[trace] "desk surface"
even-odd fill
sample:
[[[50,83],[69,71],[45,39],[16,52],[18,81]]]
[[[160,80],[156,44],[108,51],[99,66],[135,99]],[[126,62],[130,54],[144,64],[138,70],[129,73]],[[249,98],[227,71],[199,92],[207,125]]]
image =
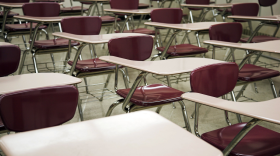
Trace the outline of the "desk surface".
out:
[[[220,109],[248,116],[266,121],[278,124],[280,124],[280,118],[279,111],[280,107],[279,102],[280,104],[280,98],[273,99],[268,101],[258,102],[237,102],[229,101],[218,98],[213,97],[197,93],[186,93],[182,95],[182,98],[195,102],[196,102]]]
[[[18,16],[14,16],[14,18],[19,19],[27,20],[28,21],[43,22],[60,22],[63,18],[78,17],[80,16],[64,16],[48,17],[38,17],[28,16],[20,15]]]
[[[14,8],[21,8],[24,3],[8,3],[0,2],[0,6]]]
[[[234,3],[229,3],[225,4],[211,4],[207,5],[195,4],[181,4],[181,6],[191,8],[231,8],[233,4]]]
[[[62,38],[69,39],[82,42],[87,43],[93,44],[106,43],[110,40],[114,38],[126,37],[131,36],[146,36],[146,34],[134,33],[121,33],[109,34],[91,35],[78,35],[62,32],[56,32],[51,34],[53,34],[53,36],[61,37]]]
[[[158,155],[163,156],[169,156],[173,155],[180,156],[223,156],[220,151],[204,141],[180,127],[159,115],[153,112],[147,111],[140,111],[137,112],[81,122],[33,131],[7,135],[0,139],[0,146],[6,155],[13,156],[79,156],[132,156],[154,156]]]
[[[207,44],[219,46],[232,48],[248,50],[259,51],[275,53],[280,53],[280,37],[279,40],[270,41],[258,43],[235,43],[219,41],[211,40],[204,41],[205,44]]]
[[[81,79],[70,76],[65,74],[53,73],[39,73],[35,74],[26,74],[13,76],[1,77],[0,80],[0,94],[3,94],[18,91],[36,88],[65,85],[76,84],[81,82]]]
[[[239,16],[235,15],[237,16],[228,16],[228,18],[235,19],[243,20],[247,20],[262,21],[267,21],[276,22],[278,21],[279,23],[280,19],[280,15],[268,16]],[[276,17],[279,16],[278,18]]]
[[[0,42],[0,46],[7,45],[12,45],[16,46],[16,45],[6,42]]]
[[[131,10],[117,9],[104,9],[104,11],[116,13],[120,13],[133,14],[150,14],[151,11],[155,9],[153,8],[149,8],[151,9],[139,9]]]
[[[196,23],[180,24],[170,24],[166,23],[152,22],[145,22],[144,24],[146,25],[158,27],[171,28],[175,29],[188,30],[196,31],[207,30],[213,25],[225,23],[223,22],[200,22]]]
[[[121,58],[112,56],[102,56],[98,59],[115,64],[121,65],[143,71],[160,75],[171,75],[190,72],[199,67],[218,63],[224,63],[224,61],[214,60],[215,59],[199,58],[181,58],[164,60],[156,61],[134,61]]]

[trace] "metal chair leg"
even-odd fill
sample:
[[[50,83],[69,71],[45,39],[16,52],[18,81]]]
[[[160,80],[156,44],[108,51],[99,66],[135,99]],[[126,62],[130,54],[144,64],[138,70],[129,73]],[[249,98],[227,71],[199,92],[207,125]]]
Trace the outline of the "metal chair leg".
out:
[[[124,102],[124,99],[121,99],[117,101],[112,104],[109,108],[106,114],[106,117],[110,116],[114,108],[120,104]]]
[[[24,45],[27,50],[29,50],[29,47],[27,45],[25,35],[22,35],[22,40],[23,38]]]
[[[191,129],[189,122],[187,113],[186,108],[186,107],[183,101],[179,101],[180,105],[181,105],[182,111],[183,116],[186,128],[190,133],[192,132]]]
[[[163,42],[166,42],[166,40],[171,30],[172,29],[168,29],[168,31],[165,38]]]
[[[195,116],[194,129],[195,135],[198,137],[200,137],[200,135],[198,131],[198,126],[199,114],[199,110],[200,104],[196,103],[195,104]]]
[[[89,94],[89,92],[87,80],[85,76],[84,81],[86,89],[86,93]]]
[[[78,109],[80,117],[80,120],[83,121],[84,120],[83,116],[83,113],[81,103],[82,105],[82,100],[80,99],[80,95],[78,98],[78,102],[77,106],[78,104]],[[78,88],[77,85],[78,84],[73,85],[77,88]]]
[[[228,115],[228,111],[224,111],[225,115],[225,120],[229,126],[232,125],[229,119]],[[223,94],[222,99],[225,99],[225,95],[224,96]]]
[[[21,61],[19,67],[18,75],[21,75],[22,73],[23,68],[25,60],[27,53],[29,50],[25,50],[22,55]]]
[[[37,62],[36,61],[36,57],[35,53],[32,53],[32,58],[34,67],[35,73],[38,73]]]
[[[231,95],[232,101],[236,102],[236,100],[235,96],[234,91],[231,91]],[[242,123],[242,120],[240,114],[237,114],[236,112],[236,116],[239,123]]]
[[[91,44],[89,44],[90,54],[91,54],[91,58],[94,59],[93,48]]]
[[[52,60],[54,71],[55,73],[56,71],[55,63],[54,56],[53,54],[52,54],[50,54]]]
[[[270,83],[273,95],[274,95],[274,98],[277,98],[278,97],[275,87],[274,83],[271,78],[267,80],[270,82]]]
[[[158,113],[159,114],[162,108],[162,106],[160,107],[158,107],[156,111],[156,113]]]
[[[104,92],[108,85],[111,77],[111,75],[110,73],[107,77],[106,81],[103,88],[101,98],[100,97],[99,101],[103,101],[104,93]]]

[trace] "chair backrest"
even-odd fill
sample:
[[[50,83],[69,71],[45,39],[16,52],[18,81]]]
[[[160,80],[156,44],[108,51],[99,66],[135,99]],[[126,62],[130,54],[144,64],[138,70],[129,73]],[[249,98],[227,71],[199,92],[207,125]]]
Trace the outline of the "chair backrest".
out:
[[[85,16],[83,17],[77,17],[65,18],[61,20],[62,31],[65,32],[78,35],[98,35],[100,32],[102,24],[102,21],[100,17]]]
[[[188,4],[200,4],[203,5],[201,4],[209,5],[210,4],[210,0],[186,0],[185,3]],[[203,10],[200,8],[188,8],[191,10]]]
[[[139,4],[139,0],[110,0],[110,5],[112,9],[138,9]]]
[[[232,15],[248,16],[258,16],[259,8],[259,7],[258,3],[241,3],[239,4],[234,4],[232,7]]]
[[[20,60],[21,51],[18,46],[12,45],[3,45],[1,46],[0,47],[0,77],[7,76],[15,72],[18,68],[18,67]]]
[[[267,6],[271,6],[277,3],[277,0],[258,0],[260,6],[266,7]]]
[[[153,38],[150,36],[129,36],[131,37],[126,37],[111,39],[108,43],[108,47],[110,55],[126,59],[139,61],[143,61],[149,58],[151,55],[153,47]]]
[[[198,68],[192,71],[190,75],[190,81],[192,92],[200,93],[206,95],[215,97],[219,97],[228,93],[233,90],[236,85],[237,80],[239,71],[237,63],[229,62],[227,63],[222,63],[210,65]]]
[[[233,23],[227,23],[212,25],[209,29],[209,35],[211,40],[216,40],[220,41],[231,42],[235,43],[239,42],[240,39],[242,35],[242,25],[239,23],[235,22]]]
[[[22,6],[23,11],[24,15],[28,16],[41,17],[52,17],[59,16],[60,12],[60,5],[58,3],[52,2],[35,2],[33,3],[27,3]]]
[[[61,86],[40,88],[27,90],[5,94],[0,97],[0,114],[3,122],[6,128],[11,131],[20,132],[55,126],[59,125],[68,121],[73,118],[75,113],[78,101],[78,90],[73,86],[68,85],[66,86]]]
[[[163,8],[161,9],[157,9],[153,10],[150,14],[152,23],[153,22],[168,23],[175,24],[180,24],[182,19],[183,13],[182,9],[178,8]]]
[[[30,0],[0,0],[0,2],[11,3],[29,3]]]

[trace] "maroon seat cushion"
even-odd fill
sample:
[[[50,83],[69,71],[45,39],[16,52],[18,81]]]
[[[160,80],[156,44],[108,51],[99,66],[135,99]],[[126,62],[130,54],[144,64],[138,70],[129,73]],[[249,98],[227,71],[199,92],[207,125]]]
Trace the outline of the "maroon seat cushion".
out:
[[[137,105],[144,106],[152,106],[162,104],[169,103],[182,100],[181,96],[184,92],[178,90],[161,84],[153,84],[151,85],[138,87],[135,91],[130,101],[135,104]],[[116,92],[119,95],[124,98],[125,98],[130,90],[130,88],[128,89],[121,89]]]
[[[241,69],[239,73],[239,78],[237,79],[244,81],[254,81],[266,79],[278,76],[280,75],[280,73],[279,71],[266,68],[265,68],[250,64],[245,64],[242,69]]]
[[[252,156],[270,156],[275,155],[280,153],[280,134],[271,130],[262,127],[257,125],[243,138],[231,152],[230,155],[233,156],[245,156],[243,155]],[[201,137],[204,140],[222,151],[227,147],[227,146],[246,124],[247,123],[241,123],[223,128],[202,134]]]
[[[20,14],[10,11],[9,10],[8,16],[6,17],[11,18],[14,16],[16,16]],[[0,18],[3,18],[3,11],[0,11]]]
[[[171,55],[172,56],[177,56],[188,55],[199,54],[208,52],[208,50],[204,48],[199,47],[194,45],[188,44],[179,44],[181,45],[171,46],[170,46],[167,52],[167,54]],[[165,47],[159,47],[156,49],[162,52],[164,51]]]
[[[229,14],[230,12],[230,15],[232,11],[231,8],[227,8],[225,11],[225,13]],[[223,12],[225,10],[223,9],[216,9],[220,12]]]
[[[115,17],[109,16],[102,16],[100,17],[102,21],[102,23],[113,23],[115,21]],[[117,17],[117,21],[120,21],[122,19],[118,18]]]
[[[6,30],[11,32],[11,31],[15,32],[13,31],[30,31],[30,23],[26,23],[22,24],[6,24],[5,27]],[[38,28],[41,29],[45,29],[48,27],[44,25],[42,25]],[[35,22],[34,24],[33,22],[32,27],[34,31],[34,27],[35,28],[37,24]]]
[[[48,40],[43,40],[35,41],[34,43],[34,47],[36,47],[38,49],[48,49],[63,48],[68,48],[68,44],[69,40],[67,39],[60,38],[56,39]],[[79,42],[73,41],[71,41],[72,46],[76,46],[80,45]]]
[[[75,69],[81,72],[92,72],[104,70],[111,70],[116,68],[115,64],[108,63],[101,60],[97,58],[95,59],[91,59],[78,61],[76,65]],[[68,64],[72,66],[73,62],[74,61],[68,61]]]
[[[75,6],[73,7],[69,7],[61,8],[60,11],[62,13],[77,12],[81,12],[82,9],[81,6]],[[83,6],[83,11],[87,11],[89,9],[84,7]]]
[[[269,36],[256,36],[252,39],[251,43],[257,43],[264,42],[268,41],[279,40],[280,38],[273,37]],[[247,42],[249,38],[241,38],[240,40],[241,42],[246,43]]]
[[[64,0],[33,0],[36,2],[64,2]]]
[[[148,29],[144,28],[139,28],[137,29],[130,30],[126,30],[122,33],[140,33],[150,35],[155,35],[155,31],[153,30]],[[118,33],[121,31],[116,31],[114,32]]]

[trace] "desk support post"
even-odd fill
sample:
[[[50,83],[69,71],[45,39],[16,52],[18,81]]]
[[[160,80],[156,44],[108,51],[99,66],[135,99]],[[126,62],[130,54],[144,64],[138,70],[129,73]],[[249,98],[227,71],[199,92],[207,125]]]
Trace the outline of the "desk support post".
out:
[[[126,111],[127,112],[131,111],[130,110],[129,106],[128,108],[125,106],[128,106],[130,102],[130,100],[132,96],[139,84],[142,80],[148,73],[143,71],[138,75],[138,76],[130,89],[130,90],[125,99],[123,103],[122,109]]]
[[[77,62],[82,50],[87,44],[86,43],[82,43],[79,47],[76,54],[75,58],[74,58],[72,66],[70,72],[70,76],[73,76],[73,72],[74,73]]]
[[[172,43],[177,34],[183,30],[174,30],[174,32],[170,38],[166,46],[165,47],[164,52],[163,50],[161,57],[160,55],[160,60],[163,60],[165,57],[166,53],[168,49]]]
[[[245,136],[248,132],[258,124],[262,121],[258,119],[253,119],[246,124],[246,125],[237,135],[224,150],[223,153],[224,156],[225,156],[229,155],[232,150]]]

